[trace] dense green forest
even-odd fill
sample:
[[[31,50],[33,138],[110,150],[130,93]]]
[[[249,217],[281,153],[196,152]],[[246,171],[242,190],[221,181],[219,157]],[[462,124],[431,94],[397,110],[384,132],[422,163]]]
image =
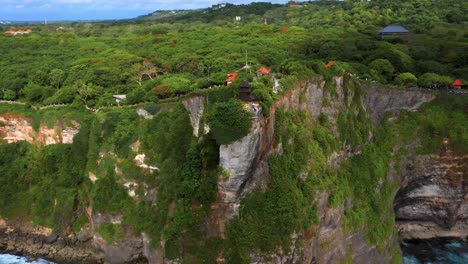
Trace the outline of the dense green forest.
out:
[[[88,222],[87,207],[96,212],[123,215],[121,224],[102,224],[93,228],[111,243],[126,237],[129,229],[135,234],[148,233],[155,248],[160,240],[165,241],[164,255],[168,259],[177,259],[184,263],[213,263],[221,254],[227,263],[248,263],[251,252],[267,255],[278,252],[279,246],[286,251],[293,243],[290,234],[297,231],[312,233],[319,222],[316,205],[309,205],[317,191],[329,190],[328,206],[337,207],[351,199],[356,206],[346,208],[343,223],[345,231],[365,229],[366,243],[382,247],[394,233],[394,217],[390,209],[396,185],[386,181],[390,163],[405,153],[404,147],[394,156],[395,146],[421,138],[417,153],[432,153],[441,147],[441,138],[450,137],[456,153],[468,152],[466,97],[441,94],[418,112],[402,112],[397,122],[386,121],[375,127],[368,120],[361,101],[361,87],[373,82],[395,89],[436,84],[449,87],[455,79],[468,83],[468,2],[453,0],[432,1],[428,0],[386,1],[319,1],[298,3],[299,7],[257,3],[191,11],[157,12],[131,20],[88,23],[80,22],[39,25],[14,25],[17,29],[31,28],[34,33],[24,36],[0,35],[0,98],[25,104],[0,104],[0,113],[19,113],[31,120],[35,131],[45,119],[49,128],[60,122],[78,121],[81,130],[72,143],[41,146],[23,142],[0,145],[0,216],[8,218],[24,218],[62,233],[76,232]],[[270,180],[265,191],[255,190],[243,200],[238,214],[226,228],[225,237],[208,236],[201,227],[212,212],[210,206],[215,200],[217,180],[229,176],[219,166],[219,147],[245,137],[251,126],[251,113],[245,110],[234,89],[245,79],[249,80],[254,93],[259,99],[265,116],[275,100],[302,81],[323,77],[327,91],[334,94],[332,76],[343,75],[345,93],[354,95],[350,107],[337,116],[338,139],[326,114],[314,119],[307,111],[276,108],[274,143],[282,146],[283,152],[268,158]],[[209,104],[201,120],[212,128],[207,135],[193,136],[189,115],[179,99],[201,94]],[[360,149],[359,153],[347,161],[337,170],[326,164],[331,154],[345,145]],[[408,36],[380,39],[377,32],[391,23],[402,25],[412,33]],[[272,69],[281,86],[278,92],[273,91],[271,77],[257,77],[256,70],[262,66]],[[146,154],[146,163],[159,168],[151,171],[135,165],[136,155]],[[229,86],[225,85],[227,74],[236,71],[240,77]],[[152,188],[157,189],[156,199],[144,201],[145,191]],[[132,182],[136,199],[129,196],[123,181]],[[154,118],[146,120],[136,113],[139,108],[145,109]],[[37,110],[41,105],[66,104],[62,107]],[[118,94],[128,96],[118,104],[112,96]],[[90,172],[99,179],[94,183],[90,181]],[[396,248],[393,261],[400,262]],[[12,26],[0,26],[1,31],[9,30]],[[302,241],[297,239],[296,246],[300,249]]]
[[[465,1],[450,0],[440,1],[419,0],[415,1],[346,1],[342,2],[328,1],[307,2],[296,8],[286,5],[275,5],[264,3],[256,3],[249,5],[231,5],[221,8],[170,13],[163,16],[159,12],[133,20],[92,23],[75,23],[40,25],[14,25],[19,29],[30,27],[35,31],[29,36],[1,36],[2,59],[0,63],[0,98],[7,100],[19,100],[35,104],[84,103],[93,107],[109,106],[115,104],[112,94],[127,94],[127,101],[122,103],[132,104],[144,101],[154,101],[225,83],[227,72],[238,71],[244,73],[243,77],[251,80],[259,66],[269,67],[281,77],[296,75],[309,71],[324,75],[325,64],[332,59],[337,71],[343,69],[360,77],[386,84],[409,85],[450,84],[454,79],[468,80],[468,34],[466,29],[468,5]],[[377,36],[380,29],[390,24],[398,24],[407,28],[412,34],[406,38],[390,37],[380,40]],[[253,67],[249,70],[240,70],[246,63]],[[8,30],[12,26],[1,26],[1,30]],[[263,24],[263,18],[268,18],[268,25]],[[235,16],[242,16],[240,21],[235,21]],[[405,73],[398,78],[397,73]]]

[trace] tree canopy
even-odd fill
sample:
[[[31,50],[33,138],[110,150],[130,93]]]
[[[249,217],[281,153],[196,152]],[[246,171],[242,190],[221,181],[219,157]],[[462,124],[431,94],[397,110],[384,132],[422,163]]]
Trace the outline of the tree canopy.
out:
[[[264,65],[278,73],[298,76],[305,72],[304,67],[311,69],[319,62],[324,64],[331,59],[351,73],[383,83],[392,83],[394,79],[393,72],[410,72],[418,78],[428,72],[454,79],[468,80],[468,45],[466,29],[468,5],[465,1],[450,0],[436,1],[423,0],[399,1],[318,1],[302,3],[300,8],[268,3],[254,3],[247,5],[236,5],[228,4],[224,7],[216,6],[207,9],[170,12],[160,11],[131,20],[88,23],[53,23],[46,25],[30,25],[34,33],[28,36],[0,36],[2,51],[0,79],[0,99],[27,101],[37,104],[46,104],[57,101],[67,102],[82,99],[75,86],[83,83],[102,88],[90,102],[96,107],[114,105],[114,101],[105,99],[114,94],[127,94],[138,93],[138,99],[134,96],[127,103],[149,101],[176,96],[196,90],[223,84],[227,73],[239,70],[247,63],[256,69]],[[390,37],[380,40],[377,36],[380,29],[389,24],[399,24],[409,29],[410,35],[404,38]],[[77,91],[76,98],[69,94],[66,99],[54,99],[63,97],[62,89]],[[263,24],[266,17],[269,24]],[[15,25],[18,29],[24,25]],[[64,30],[54,30],[60,27]]]

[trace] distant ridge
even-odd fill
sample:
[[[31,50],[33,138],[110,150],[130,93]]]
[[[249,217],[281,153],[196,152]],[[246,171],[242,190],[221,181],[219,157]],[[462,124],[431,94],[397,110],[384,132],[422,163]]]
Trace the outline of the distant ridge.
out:
[[[135,18],[138,20],[156,20],[160,22],[167,22],[171,23],[178,22],[182,23],[189,22],[199,22],[208,23],[219,20],[233,20],[237,17],[246,17],[249,15],[257,15],[263,16],[267,12],[274,9],[287,6],[284,4],[274,4],[266,2],[258,2],[256,3],[244,4],[236,5],[228,3],[221,5],[221,4],[206,8],[187,10],[158,10],[147,15],[142,16]]]

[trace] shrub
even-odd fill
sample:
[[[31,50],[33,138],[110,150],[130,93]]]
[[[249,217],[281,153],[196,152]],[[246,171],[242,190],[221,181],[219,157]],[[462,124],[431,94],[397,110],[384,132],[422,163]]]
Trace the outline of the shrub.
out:
[[[3,99],[8,100],[15,100],[16,98],[16,93],[12,90],[6,90],[3,95]]]
[[[384,59],[376,59],[369,64],[371,76],[375,79],[383,83],[385,83],[391,79],[394,68],[393,66],[388,60]]]
[[[406,73],[402,73],[395,78],[395,83],[399,85],[409,86],[412,85],[416,84],[417,80],[417,79],[413,74],[409,72],[404,72]]]
[[[51,96],[54,92],[55,90],[49,87],[44,87],[34,83],[30,82],[23,88],[22,92],[28,101],[33,102],[40,102]]]
[[[0,144],[0,169],[1,173],[0,182],[0,214],[4,217],[9,217],[16,208],[17,208],[20,201],[20,193],[28,190],[28,182],[26,178],[30,162],[27,156],[28,151],[30,147],[27,142],[20,142],[12,144]]]
[[[213,137],[219,145],[223,145],[231,143],[244,137],[249,133],[251,126],[251,113],[247,111],[239,100],[235,99],[232,99],[226,102],[215,103],[211,108],[207,114],[207,119]]]
[[[128,94],[126,100],[128,105],[136,104],[144,101],[146,92],[143,88],[139,87],[135,89],[134,89],[129,93]]]
[[[425,73],[419,77],[417,81],[418,86],[428,86],[433,84],[450,85],[452,80],[451,79],[451,78],[447,76],[443,76],[433,73]]]
[[[297,86],[296,85],[298,80],[296,76],[290,76],[283,78],[279,81],[284,91],[292,89]]]
[[[95,227],[95,231],[101,235],[104,239],[106,239],[109,244],[113,244],[114,239],[118,239],[126,237],[125,236],[125,234],[121,231],[121,227],[120,224],[113,224],[110,223],[106,224],[102,224]]]
[[[128,195],[124,187],[116,181],[115,176],[114,168],[110,167],[107,171],[108,175],[101,177],[97,180],[92,193],[91,193],[93,208],[96,212],[123,212],[123,209],[131,203],[130,197]]]
[[[160,85],[154,88],[153,87],[153,91],[158,97],[162,99],[167,98],[171,96],[171,87],[169,85],[163,84],[165,85]]]
[[[148,105],[142,108],[145,110],[149,113],[153,115],[155,115],[158,111],[159,113],[160,107],[160,106],[155,104],[152,104]]]
[[[223,86],[217,87],[207,90],[205,90],[207,95],[206,97],[208,102],[208,103],[225,102],[237,96],[237,90],[233,88],[233,84],[232,87],[227,87]]]
[[[166,85],[170,87],[173,94],[184,94],[190,91],[191,89],[191,82],[190,80],[183,77],[173,76],[175,77],[170,77],[163,80],[161,84]]]
[[[70,87],[64,87],[60,89],[59,88],[52,97],[48,98],[44,101],[44,104],[65,104],[73,102],[76,96],[77,96],[77,92],[73,89]]]

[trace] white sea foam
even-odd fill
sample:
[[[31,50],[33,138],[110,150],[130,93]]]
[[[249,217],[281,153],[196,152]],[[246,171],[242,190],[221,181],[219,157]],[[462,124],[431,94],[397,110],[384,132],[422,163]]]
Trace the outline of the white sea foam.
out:
[[[27,257],[23,257],[7,254],[0,254],[0,264],[53,264],[55,263],[51,262],[41,259],[38,259],[31,261],[28,262],[28,258]]]

